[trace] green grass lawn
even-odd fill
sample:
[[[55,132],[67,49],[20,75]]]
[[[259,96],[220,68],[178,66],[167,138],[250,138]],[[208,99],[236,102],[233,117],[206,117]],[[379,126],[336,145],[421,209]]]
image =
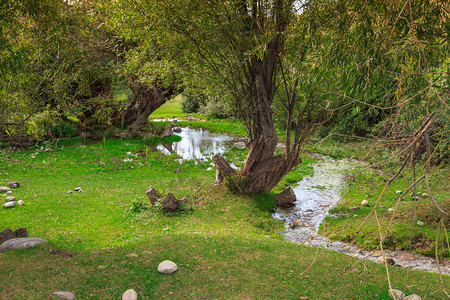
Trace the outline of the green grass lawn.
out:
[[[270,195],[243,196],[230,193],[221,186],[212,186],[215,178],[215,169],[207,171],[210,162],[177,161],[175,156],[165,156],[154,149],[155,144],[137,139],[106,139],[95,142],[76,139],[19,151],[1,150],[0,155],[0,186],[12,181],[20,181],[21,187],[13,191],[17,200],[23,200],[25,205],[9,209],[0,208],[0,229],[26,227],[30,236],[45,238],[50,243],[27,249],[0,253],[0,299],[48,299],[53,291],[63,290],[75,292],[77,299],[119,299],[125,290],[134,288],[141,299],[308,299],[389,299],[388,288],[384,266],[369,262],[359,262],[351,257],[324,249],[311,248],[282,240],[278,233],[283,230],[285,224],[272,218],[273,201]],[[444,295],[438,274],[409,270],[394,266],[389,268],[393,287],[401,290],[408,294],[415,293],[430,299],[442,299]],[[188,200],[180,212],[166,213],[158,206],[137,212],[131,208],[148,205],[145,188],[152,186],[164,193],[171,192],[178,198],[186,196]],[[288,176],[282,184],[294,182],[312,171],[308,163],[314,160],[305,156],[305,163]],[[178,264],[179,270],[172,275],[161,274],[156,271],[158,264],[167,258]],[[242,160],[245,156],[245,150],[232,150],[227,157]],[[80,186],[85,193],[66,193]],[[444,285],[450,289],[450,276],[444,276]]]

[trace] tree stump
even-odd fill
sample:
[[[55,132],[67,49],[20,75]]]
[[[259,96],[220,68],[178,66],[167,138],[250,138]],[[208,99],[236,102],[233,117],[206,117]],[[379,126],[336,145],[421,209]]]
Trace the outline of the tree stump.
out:
[[[215,185],[218,185],[223,183],[223,178],[226,176],[233,175],[231,174],[236,174],[236,172],[225,159],[218,154],[216,154],[212,156],[212,160],[216,168],[216,176]]]
[[[152,187],[150,187],[146,189],[146,194],[148,198],[152,205],[154,205],[157,200],[162,197],[160,193],[154,188]]]
[[[161,135],[160,137],[162,138],[167,137],[169,137],[173,135],[173,131],[172,131],[174,126],[176,125],[177,121],[178,120],[174,120],[165,130]]]
[[[163,206],[164,210],[169,211],[175,212],[179,208],[180,204],[180,201],[175,198],[175,196],[170,193],[168,193],[165,200],[163,202]]]
[[[274,198],[274,202],[276,206],[282,208],[286,208],[291,207],[295,205],[294,203],[297,199],[292,187],[289,186],[281,193],[275,195]]]

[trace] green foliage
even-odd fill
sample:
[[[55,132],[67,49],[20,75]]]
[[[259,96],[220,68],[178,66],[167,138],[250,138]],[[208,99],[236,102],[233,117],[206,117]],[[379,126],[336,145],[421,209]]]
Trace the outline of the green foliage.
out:
[[[202,96],[201,94],[197,93],[192,90],[188,89],[185,89],[182,94],[183,100],[181,104],[183,113],[197,113],[199,109],[201,104],[203,103]]]
[[[208,97],[208,100],[206,101],[206,105],[200,107],[199,112],[204,115],[210,117],[222,119],[230,117],[233,115],[232,110],[230,106],[227,102],[222,99],[218,97]]]
[[[57,124],[50,129],[51,133],[54,138],[67,138],[74,137],[79,135],[78,129],[77,128],[73,123],[65,121]]]

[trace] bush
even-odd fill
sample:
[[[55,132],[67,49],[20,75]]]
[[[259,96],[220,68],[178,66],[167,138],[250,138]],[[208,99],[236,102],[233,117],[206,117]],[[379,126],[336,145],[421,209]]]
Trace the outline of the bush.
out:
[[[182,94],[184,100],[182,103],[182,111],[185,113],[194,113],[198,112],[199,109],[202,102],[202,97],[203,96],[198,93],[196,93],[191,90],[184,90]]]
[[[78,131],[75,125],[69,122],[66,121],[61,123],[57,124],[50,129],[51,133],[54,138],[66,138],[75,137],[79,135]]]
[[[209,97],[206,105],[201,107],[199,111],[201,113],[205,115],[210,117],[221,118],[227,118],[232,116],[233,112],[228,103],[222,99],[218,97]]]

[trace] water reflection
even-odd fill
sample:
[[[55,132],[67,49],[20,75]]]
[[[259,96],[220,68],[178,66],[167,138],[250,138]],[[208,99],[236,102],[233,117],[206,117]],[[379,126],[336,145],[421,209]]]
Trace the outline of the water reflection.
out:
[[[232,143],[240,139],[226,135],[217,133],[213,133],[207,130],[201,129],[195,129],[187,127],[182,127],[180,133],[174,133],[182,138],[180,141],[172,143],[166,143],[157,146],[157,149],[167,155],[174,153],[180,156],[184,160],[201,160],[208,159],[215,153],[224,154],[232,145]]]

